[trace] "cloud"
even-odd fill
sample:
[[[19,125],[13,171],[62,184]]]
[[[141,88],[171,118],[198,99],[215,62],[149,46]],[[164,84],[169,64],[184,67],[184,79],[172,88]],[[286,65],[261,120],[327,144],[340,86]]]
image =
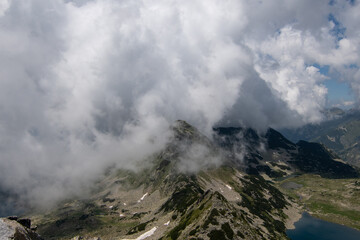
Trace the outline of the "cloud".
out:
[[[115,165],[133,170],[142,158],[161,149],[170,135],[169,127],[176,119],[184,119],[210,136],[213,125],[245,125],[263,130],[269,127],[291,127],[322,120],[321,110],[326,104],[327,89],[322,83],[326,78],[315,65],[329,65],[330,73],[336,75],[340,81],[347,81],[357,97],[357,105],[360,99],[359,70],[359,51],[358,2],[338,1],[330,6],[327,1],[295,1],[275,0],[263,2],[200,0],[188,2],[168,1],[91,0],[64,1],[58,0],[8,1],[2,0],[0,5],[0,187],[21,195],[32,204],[50,203],[72,194],[80,193],[108,167]],[[334,36],[335,18],[346,29],[342,40]]]
[[[332,107],[347,108],[354,107],[352,106],[356,103],[353,101],[345,101],[343,100],[339,102],[340,103],[334,104],[332,106]]]
[[[3,16],[9,7],[10,4],[8,0],[1,0],[0,3],[0,16]]]
[[[203,169],[220,166],[223,161],[221,154],[215,151],[204,144],[196,143],[186,147],[186,151],[181,155],[180,154],[179,160],[176,166],[178,171],[188,173],[195,173]]]

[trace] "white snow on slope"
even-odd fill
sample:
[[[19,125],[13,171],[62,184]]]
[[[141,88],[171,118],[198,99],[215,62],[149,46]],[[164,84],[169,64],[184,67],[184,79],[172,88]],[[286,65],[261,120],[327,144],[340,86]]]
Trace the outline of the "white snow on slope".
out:
[[[157,227],[155,227],[153,228],[141,235],[135,239],[121,239],[124,240],[143,240],[147,238],[148,237],[152,236],[155,232],[157,229]]]
[[[138,201],[138,203],[139,203],[144,200],[144,199],[148,194],[149,193],[145,193]]]
[[[137,238],[135,239],[138,240],[142,240],[154,234],[157,229],[157,227],[155,227],[150,230],[141,235]]]

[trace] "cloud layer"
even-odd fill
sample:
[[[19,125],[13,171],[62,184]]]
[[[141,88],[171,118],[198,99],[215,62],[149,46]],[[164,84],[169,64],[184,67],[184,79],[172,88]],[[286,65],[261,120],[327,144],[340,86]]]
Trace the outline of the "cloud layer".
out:
[[[178,119],[186,120],[210,135],[212,126],[244,124],[262,130],[268,127],[291,127],[322,120],[321,111],[326,104],[327,89],[323,83],[330,75],[350,85],[359,105],[360,95],[359,49],[360,37],[359,19],[360,5],[358,1],[347,1],[273,0],[269,1],[215,0],[174,1],[86,0],[63,1],[59,0],[0,0],[0,177],[1,187],[21,194],[32,203],[52,202],[70,194],[77,193],[99,176],[105,168],[115,164],[119,167],[134,168],[139,160],[161,148],[169,135],[168,126]],[[324,76],[316,66],[329,66],[329,76]]]

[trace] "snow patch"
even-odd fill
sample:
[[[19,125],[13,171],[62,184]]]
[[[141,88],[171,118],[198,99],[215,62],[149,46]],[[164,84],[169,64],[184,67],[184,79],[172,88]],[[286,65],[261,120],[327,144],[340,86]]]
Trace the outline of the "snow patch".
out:
[[[152,236],[155,232],[157,229],[157,227],[155,227],[150,230],[141,235],[135,239],[121,239],[124,240],[143,240],[147,238],[148,237]]]
[[[168,226],[170,223],[170,219],[168,222],[164,223],[165,226]]]
[[[139,203],[144,200],[144,199],[148,194],[149,193],[145,193],[138,201],[138,203]]]
[[[141,235],[137,238],[135,239],[138,240],[142,240],[147,238],[148,237],[152,236],[155,232],[157,229],[157,227],[155,227],[150,230]]]

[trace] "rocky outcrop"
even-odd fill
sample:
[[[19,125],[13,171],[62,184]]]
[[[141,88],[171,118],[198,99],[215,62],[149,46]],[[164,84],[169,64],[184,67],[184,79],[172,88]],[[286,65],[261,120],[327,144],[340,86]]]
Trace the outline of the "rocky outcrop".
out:
[[[0,218],[0,240],[6,240],[10,239],[15,240],[42,240],[44,239],[40,237],[40,235],[35,232],[33,227],[32,229],[31,226],[31,220],[29,219],[19,219],[16,217],[11,217],[7,218]]]

